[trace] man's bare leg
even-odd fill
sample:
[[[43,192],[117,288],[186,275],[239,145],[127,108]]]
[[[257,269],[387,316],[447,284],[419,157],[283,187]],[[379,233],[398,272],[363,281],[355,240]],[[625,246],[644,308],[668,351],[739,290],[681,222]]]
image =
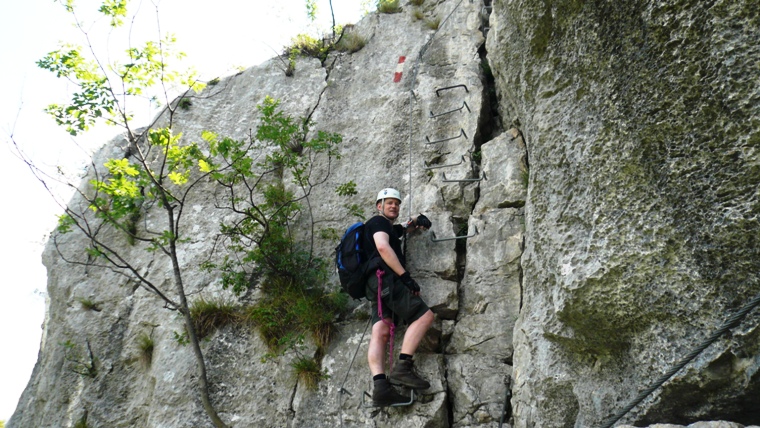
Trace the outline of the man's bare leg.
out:
[[[390,328],[382,320],[377,322],[373,325],[368,350],[368,363],[372,376],[385,373],[384,368],[384,359],[385,349],[389,339],[390,333]]]
[[[430,309],[425,314],[410,324],[407,328],[402,345],[401,352],[402,353],[410,355],[414,355],[419,344],[434,321],[434,315]]]
[[[412,358],[419,344],[434,320],[434,315],[429,309],[425,314],[410,324],[406,331],[402,345],[401,355],[399,360],[394,366],[389,376],[391,384],[402,385],[417,390],[426,389],[430,387],[430,383],[416,374],[413,369],[413,362]]]
[[[389,326],[381,321],[373,325],[368,352],[368,362],[373,378],[373,386],[372,401],[375,406],[387,406],[408,404],[410,398],[400,394],[394,390],[384,373],[384,360],[385,348],[390,336],[390,330]],[[381,378],[375,380],[375,375]]]

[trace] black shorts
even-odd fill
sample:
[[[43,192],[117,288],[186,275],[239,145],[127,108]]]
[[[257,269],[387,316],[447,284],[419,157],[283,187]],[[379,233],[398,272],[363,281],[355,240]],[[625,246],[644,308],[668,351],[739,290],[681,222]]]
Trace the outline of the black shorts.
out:
[[[395,323],[402,321],[408,325],[420,318],[430,309],[421,297],[413,295],[410,291],[395,274],[387,272],[382,277],[382,308],[383,318],[392,318]],[[371,301],[371,315],[373,324],[381,320],[378,311],[377,297],[378,283],[377,275],[374,271],[367,280],[366,295],[367,299]]]

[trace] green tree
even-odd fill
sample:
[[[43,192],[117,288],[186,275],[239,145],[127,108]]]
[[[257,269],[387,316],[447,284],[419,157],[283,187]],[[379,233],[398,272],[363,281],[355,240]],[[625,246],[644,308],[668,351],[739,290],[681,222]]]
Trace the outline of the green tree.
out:
[[[210,263],[207,267],[220,269],[225,285],[239,293],[261,276],[274,304],[257,307],[252,311],[259,321],[284,310],[285,318],[295,322],[285,330],[272,330],[272,339],[291,348],[305,327],[326,343],[332,315],[345,304],[345,297],[324,292],[318,285],[326,282],[328,264],[314,256],[315,224],[309,199],[314,187],[327,181],[332,160],[336,158],[340,135],[313,131],[309,119],[293,119],[279,110],[277,101],[267,97],[259,107],[263,122],[246,142],[203,133],[203,143],[210,150],[205,155],[197,143],[186,143],[173,130],[175,111],[201,87],[191,73],[173,72],[168,62],[183,56],[171,49],[175,39],[169,35],[125,50],[121,57],[110,52],[99,55],[88,29],[80,20],[72,0],[62,2],[83,35],[84,47],[66,43],[40,60],[38,66],[70,81],[75,88],[68,103],[50,105],[47,112],[74,137],[101,121],[123,128],[127,143],[125,156],[107,160],[104,169],[92,167],[88,186],[76,190],[78,202],[65,207],[52,239],[61,257],[67,262],[116,271],[163,300],[166,308],[181,313],[186,330],[181,336],[192,349],[197,365],[202,406],[216,427],[225,427],[211,401],[204,357],[188,302],[183,275],[185,271],[177,254],[185,239],[183,216],[190,196],[199,183],[213,179],[223,189],[217,207],[235,213],[238,219],[222,226],[220,239],[225,240],[229,252],[218,266]],[[172,84],[186,89],[174,103],[167,98],[161,119],[164,126],[139,129],[132,126],[132,108],[137,100],[150,98],[153,93],[169,94]],[[153,281],[142,270],[140,249],[170,260],[173,290]],[[127,0],[105,0],[99,10],[112,28],[120,28],[127,19]],[[71,361],[81,365],[89,378],[97,378],[96,360],[87,341],[89,360],[74,352],[82,347],[72,342],[66,348]],[[86,250],[67,247],[62,234],[79,233],[90,243]],[[50,177],[27,158],[14,142],[20,155],[45,186]],[[306,242],[299,242],[292,231],[297,222],[310,224]],[[315,175],[313,165],[322,156],[327,166],[324,173]],[[114,231],[124,236],[127,242],[114,242]],[[286,284],[286,294],[276,294],[279,284]],[[142,221],[150,210],[152,222]],[[262,331],[270,327],[260,321]]]
[[[183,241],[182,218],[188,196],[205,174],[193,174],[193,168],[202,157],[197,144],[180,144],[180,135],[175,135],[172,130],[176,106],[168,102],[163,115],[167,123],[166,127],[137,131],[131,124],[133,103],[153,92],[169,93],[171,84],[178,84],[186,88],[180,100],[201,87],[192,73],[175,73],[169,66],[169,60],[181,58],[183,54],[172,51],[174,36],[159,36],[159,41],[149,41],[138,47],[130,45],[122,55],[99,54],[86,25],[80,19],[73,0],[66,0],[61,3],[72,16],[83,37],[85,47],[66,43],[39,61],[38,66],[70,81],[76,87],[68,103],[50,105],[46,111],[74,137],[87,130],[100,120],[122,127],[129,146],[123,158],[110,159],[105,165],[107,171],[103,175],[98,168],[93,168],[89,188],[77,190],[78,198],[84,203],[68,205],[59,220],[58,232],[52,238],[62,258],[69,262],[113,270],[124,275],[163,300],[166,307],[182,314],[188,339],[197,361],[199,388],[204,409],[216,427],[226,427],[211,403],[205,362],[190,313],[183,278],[183,270],[178,258],[178,247]],[[147,277],[125,249],[109,238],[109,231],[121,231],[129,242],[159,256],[168,257],[171,261],[174,290],[167,290]],[[127,0],[104,0],[99,11],[114,29],[122,26],[127,15]],[[59,235],[70,232],[81,233],[90,243],[83,255],[76,249],[67,248],[59,240]],[[137,223],[147,210],[155,206],[163,212],[163,223],[156,227],[138,229]],[[27,163],[44,184],[47,177],[27,158]],[[97,376],[94,366],[86,372],[93,377]],[[116,58],[105,63],[104,58]]]
[[[206,266],[221,270],[224,287],[231,287],[235,293],[241,293],[253,284],[252,278],[259,278],[264,296],[250,313],[272,349],[295,349],[305,333],[311,333],[320,349],[327,344],[333,317],[346,303],[345,296],[327,291],[319,285],[327,284],[328,264],[314,255],[317,222],[311,208],[310,197],[314,188],[326,182],[329,177],[331,162],[339,157],[337,148],[342,139],[340,135],[322,131],[312,132],[310,119],[295,119],[278,110],[278,101],[268,98],[258,107],[263,121],[246,142],[219,138],[210,132],[203,135],[210,148],[211,155],[220,157],[226,165],[205,165],[225,191],[216,206],[236,214],[235,221],[222,224],[221,237],[228,252],[221,264]],[[339,188],[338,195],[351,196],[353,186],[346,184]],[[257,162],[251,162],[251,153],[268,153]],[[307,231],[305,240],[296,239],[296,230]],[[316,161],[327,167],[314,172]]]

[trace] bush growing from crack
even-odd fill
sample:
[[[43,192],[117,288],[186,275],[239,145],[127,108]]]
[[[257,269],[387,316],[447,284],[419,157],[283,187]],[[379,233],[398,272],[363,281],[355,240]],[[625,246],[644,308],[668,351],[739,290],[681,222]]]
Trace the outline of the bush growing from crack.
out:
[[[98,375],[97,368],[97,358],[93,355],[89,341],[90,340],[86,340],[86,347],[87,353],[85,356],[78,345],[70,340],[67,340],[60,345],[64,347],[64,360],[68,362],[69,370],[84,377],[94,378]]]
[[[262,121],[255,133],[246,140],[219,139],[214,133],[204,133],[202,137],[209,145],[210,155],[206,168],[228,193],[224,200],[235,201],[228,209],[241,217],[233,222],[221,224],[221,238],[229,252],[220,263],[206,263],[205,269],[221,272],[222,287],[239,295],[254,286],[260,288],[261,298],[245,311],[247,319],[256,325],[273,355],[297,349],[310,334],[320,354],[331,338],[335,317],[345,309],[348,299],[344,293],[330,291],[328,263],[314,254],[314,241],[319,235],[309,199],[313,189],[328,180],[330,161],[339,157],[337,146],[342,140],[340,135],[322,131],[312,132],[310,119],[293,119],[281,111],[277,100],[267,97],[258,108],[262,115]],[[337,189],[339,195],[348,196],[355,192],[355,184],[347,183]],[[317,176],[312,165],[320,158],[328,168]],[[310,231],[305,240],[296,240],[294,229]],[[249,152],[268,153],[254,163]],[[212,158],[227,168],[223,171],[213,164]],[[241,195],[260,194],[259,200]]]

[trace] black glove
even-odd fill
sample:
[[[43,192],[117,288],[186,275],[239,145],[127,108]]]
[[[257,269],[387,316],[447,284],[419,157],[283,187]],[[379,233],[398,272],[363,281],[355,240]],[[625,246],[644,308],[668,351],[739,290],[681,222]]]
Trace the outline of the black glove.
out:
[[[400,276],[401,281],[402,281],[407,288],[414,293],[418,293],[420,292],[420,288],[419,286],[414,279],[412,279],[410,274],[408,273],[410,272],[405,272],[404,274]]]
[[[425,215],[421,214],[416,218],[415,222],[415,226],[422,227],[426,229],[430,229],[432,227],[432,223],[431,222]]]

